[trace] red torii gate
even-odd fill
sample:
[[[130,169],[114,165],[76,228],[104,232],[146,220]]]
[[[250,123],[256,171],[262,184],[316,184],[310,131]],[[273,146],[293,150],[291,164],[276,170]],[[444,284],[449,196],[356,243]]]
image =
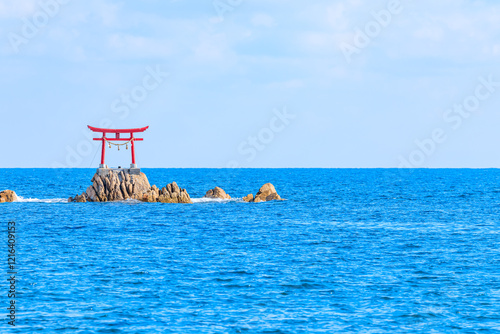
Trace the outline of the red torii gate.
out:
[[[148,126],[142,128],[128,129],[106,129],[89,126],[87,127],[92,131],[98,133],[102,133],[102,138],[93,138],[93,140],[98,141],[102,141],[102,145],[101,162],[99,168],[107,168],[105,164],[105,149],[106,141],[111,147],[111,144],[119,146],[120,145],[126,145],[131,144],[131,149],[132,161],[131,168],[137,168],[135,160],[135,148],[134,141],[143,141],[143,138],[135,138],[133,133],[142,133],[150,127]],[[124,133],[130,134],[130,138],[121,138],[120,135]],[[113,141],[123,141],[126,143],[118,144],[110,143],[111,139]],[[107,138],[105,134],[115,134],[115,138]]]

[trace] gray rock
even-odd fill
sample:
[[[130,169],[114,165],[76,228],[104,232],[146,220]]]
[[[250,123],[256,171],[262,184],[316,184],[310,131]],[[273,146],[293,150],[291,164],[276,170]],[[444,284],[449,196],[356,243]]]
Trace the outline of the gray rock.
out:
[[[174,193],[180,193],[180,189],[176,183],[177,182],[172,182],[171,185],[173,194]]]
[[[124,170],[116,171],[109,169],[95,174],[92,179],[92,185],[88,187],[85,193],[70,199],[74,202],[78,200],[82,202],[84,200],[90,202],[99,202],[118,201],[130,198],[147,202],[180,203],[192,203],[192,202],[186,190],[181,188],[174,182],[160,189],[154,185],[151,186],[145,174],[141,173],[130,174],[129,170]]]

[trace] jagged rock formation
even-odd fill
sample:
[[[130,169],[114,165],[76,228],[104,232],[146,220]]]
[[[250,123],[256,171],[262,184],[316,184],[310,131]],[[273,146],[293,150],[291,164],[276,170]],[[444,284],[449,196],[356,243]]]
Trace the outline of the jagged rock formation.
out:
[[[143,195],[142,201],[147,202],[175,203],[193,204],[189,195],[185,189],[179,188],[175,181],[160,190],[154,185]]]
[[[13,202],[18,200],[18,198],[15,192],[10,190],[6,190],[1,192],[0,193],[0,203],[8,203]]]
[[[94,202],[101,202],[116,201],[130,199],[142,200],[143,196],[151,187],[145,173],[134,174],[130,174],[128,170],[114,171],[111,169],[104,173],[96,173],[92,179],[93,184],[87,188],[86,192],[80,196],[85,196],[85,201]],[[84,200],[80,198],[80,202],[84,202]]]
[[[244,201],[249,202],[253,202],[255,203],[276,200],[282,200],[282,199],[278,194],[275,189],[275,188],[271,183],[267,183],[260,188],[259,191],[254,198],[253,194],[250,194],[243,198]]]
[[[93,183],[83,194],[68,198],[68,202],[102,202],[117,201],[131,199],[140,200],[146,202],[179,203],[193,203],[185,189],[180,189],[175,182],[168,185],[160,191],[155,185],[151,187],[147,177],[144,173],[131,173],[128,169],[118,170],[107,169],[107,170],[100,169],[91,180]]]
[[[215,188],[208,191],[206,193],[204,197],[205,198],[210,198],[227,199],[231,199],[231,196],[227,194],[224,190],[219,187],[215,187]]]
[[[145,174],[136,169],[104,169],[99,169],[92,179],[92,185],[88,187],[86,191],[80,195],[68,199],[69,202],[102,202],[117,201],[133,199],[151,203],[159,202],[162,203],[193,203],[189,195],[186,190],[181,188],[174,182],[160,189],[154,185],[151,186]],[[242,199],[243,201],[256,203],[277,200],[282,200],[271,183],[267,183],[261,187],[256,195],[250,194]],[[231,196],[218,186],[206,192],[204,197],[208,198],[231,199]],[[11,195],[1,195],[6,192],[0,193],[0,203],[3,201],[12,201],[18,199],[14,192],[7,193]]]

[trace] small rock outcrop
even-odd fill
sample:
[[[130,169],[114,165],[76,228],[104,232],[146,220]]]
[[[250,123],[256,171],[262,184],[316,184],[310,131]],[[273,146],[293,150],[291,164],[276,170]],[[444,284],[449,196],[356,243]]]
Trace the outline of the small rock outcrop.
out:
[[[258,193],[254,196],[250,194],[242,199],[247,202],[252,202],[256,203],[277,200],[282,200],[282,199],[278,194],[275,189],[275,188],[271,183],[267,183],[260,188]]]
[[[74,197],[70,197],[68,200],[68,202],[72,202],[83,203],[87,202],[87,196],[86,198],[85,194],[81,194],[83,195],[77,195],[73,198]]]
[[[255,199],[254,198],[253,194],[250,194],[248,195],[244,197],[243,196],[243,201],[247,202],[251,202]]]
[[[210,198],[227,199],[227,200],[231,199],[231,196],[227,194],[224,190],[219,187],[215,187],[215,188],[208,191],[206,193],[204,197],[205,198]]]
[[[18,200],[18,197],[14,191],[9,190],[5,190],[5,191],[0,192],[0,203],[7,203],[14,202]]]
[[[179,188],[175,182],[168,185],[160,190],[155,185],[151,186],[146,175],[142,172],[132,173],[128,169],[118,170],[109,169],[104,171],[100,169],[91,180],[93,184],[87,188],[86,192],[68,199],[69,202],[103,202],[118,201],[132,199],[148,202],[175,203],[192,203],[187,190]]]
[[[173,203],[192,204],[191,198],[185,189],[179,188],[175,181],[160,190],[154,184],[143,196],[142,201],[147,202]]]

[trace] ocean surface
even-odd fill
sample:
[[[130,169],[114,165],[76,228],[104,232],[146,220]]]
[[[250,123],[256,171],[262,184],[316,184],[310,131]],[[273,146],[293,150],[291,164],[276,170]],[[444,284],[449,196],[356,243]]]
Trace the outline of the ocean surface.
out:
[[[303,169],[143,169],[152,184],[162,187],[174,181],[187,190],[196,204],[152,204],[129,201],[117,203],[67,203],[67,198],[83,192],[89,185],[95,169],[0,169],[0,190],[12,189],[22,198],[20,202],[0,205],[2,272],[0,290],[0,333],[336,333],[340,332],[387,333],[500,333],[500,170],[490,170]],[[7,225],[8,221],[16,221],[17,242],[16,328],[8,326]],[[254,192],[270,181],[286,202],[243,203],[241,197]],[[235,199],[227,201],[202,200],[205,191],[219,185]]]

